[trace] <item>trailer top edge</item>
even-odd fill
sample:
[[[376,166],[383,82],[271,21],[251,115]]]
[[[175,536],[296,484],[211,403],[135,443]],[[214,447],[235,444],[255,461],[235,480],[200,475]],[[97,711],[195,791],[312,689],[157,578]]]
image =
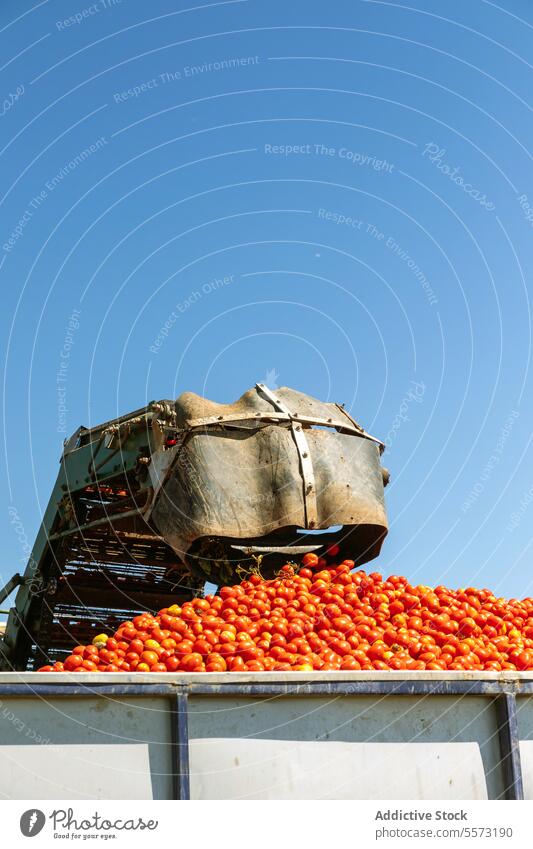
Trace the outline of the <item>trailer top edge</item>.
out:
[[[507,684],[514,682],[533,682],[533,672],[522,672],[514,671],[502,672],[466,671],[444,672],[437,671],[414,671],[407,673],[402,671],[346,672],[339,671],[323,672],[316,671],[311,674],[303,672],[279,673],[275,672],[235,673],[111,673],[82,673],[0,672],[0,685],[9,685],[20,684],[29,686],[36,685],[83,685],[90,689],[90,685],[153,685],[226,684],[237,685],[241,684],[312,683],[355,683],[377,681],[385,682],[389,681],[404,682],[421,681],[446,682],[470,681],[475,682],[486,681],[499,682]]]

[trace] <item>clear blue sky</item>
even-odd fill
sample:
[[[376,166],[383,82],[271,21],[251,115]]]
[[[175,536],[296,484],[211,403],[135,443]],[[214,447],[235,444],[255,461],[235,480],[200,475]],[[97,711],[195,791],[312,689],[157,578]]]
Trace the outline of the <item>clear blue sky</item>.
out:
[[[533,594],[533,504],[530,288],[533,268],[532,71],[533,8],[528,0],[396,3],[373,0],[200,2],[84,0],[3,0],[0,11],[1,67],[1,335],[3,360],[2,579],[24,568],[24,533],[31,545],[55,479],[63,438],[82,424],[87,426],[190,389],[220,402],[232,401],[258,380],[295,387],[318,397],[346,403],[359,422],[388,442],[390,533],[378,565],[386,573],[404,573],[417,582],[488,586],[505,595]],[[62,383],[56,378],[64,351],[69,351]]]

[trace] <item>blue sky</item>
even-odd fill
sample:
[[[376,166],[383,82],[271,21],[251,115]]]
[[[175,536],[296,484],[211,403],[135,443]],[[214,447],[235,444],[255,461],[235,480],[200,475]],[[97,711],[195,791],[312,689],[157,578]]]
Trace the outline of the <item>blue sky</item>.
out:
[[[390,531],[378,566],[386,573],[404,573],[418,583],[489,586],[504,596],[533,594],[531,530],[533,515],[530,283],[533,268],[532,89],[532,8],[526,0],[402,4],[374,0],[321,3],[248,0],[200,4],[156,0],[148,5],[131,0],[87,2],[4,0],[0,12],[2,54],[0,274],[2,281],[1,341],[4,361],[2,483],[2,579],[23,568],[54,482],[63,439],[79,426],[98,423],[154,400],[192,390],[221,402],[233,401],[258,380],[346,403],[356,418],[390,445],[385,460],[393,479],[387,491]],[[57,369],[69,361],[60,384]]]

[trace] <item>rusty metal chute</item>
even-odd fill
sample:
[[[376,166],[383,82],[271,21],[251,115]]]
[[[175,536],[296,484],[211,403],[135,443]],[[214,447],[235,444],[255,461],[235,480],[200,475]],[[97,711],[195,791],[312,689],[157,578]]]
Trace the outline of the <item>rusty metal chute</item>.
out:
[[[361,563],[376,557],[388,529],[383,495],[384,478],[380,463],[382,444],[363,430],[339,405],[320,401],[286,387],[273,392],[260,383],[232,405],[217,404],[187,392],[176,401],[176,444],[149,467],[155,497],[150,511],[151,519],[170,546],[194,564],[194,552],[200,542],[216,541],[213,551],[220,553],[220,541],[226,541],[225,573],[231,572],[232,558],[229,547],[241,552],[281,549],[285,555],[292,545],[301,550],[304,542],[312,548],[333,538],[302,537],[298,530],[316,531],[342,525],[337,539],[348,545]],[[203,546],[204,554],[199,559],[209,578],[216,579],[218,556],[209,559],[209,546]]]

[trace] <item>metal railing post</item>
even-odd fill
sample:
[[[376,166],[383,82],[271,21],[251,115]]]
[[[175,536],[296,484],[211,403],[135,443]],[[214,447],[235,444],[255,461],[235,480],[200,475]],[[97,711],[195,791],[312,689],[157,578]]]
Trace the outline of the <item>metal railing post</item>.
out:
[[[519,736],[515,694],[508,692],[504,692],[496,698],[496,704],[501,761],[505,786],[504,793],[506,799],[517,800],[523,800],[524,796],[521,763],[519,743]]]
[[[180,689],[172,698],[171,716],[173,740],[172,750],[174,798],[178,800],[190,800],[189,744],[188,727],[188,695],[186,691]]]

